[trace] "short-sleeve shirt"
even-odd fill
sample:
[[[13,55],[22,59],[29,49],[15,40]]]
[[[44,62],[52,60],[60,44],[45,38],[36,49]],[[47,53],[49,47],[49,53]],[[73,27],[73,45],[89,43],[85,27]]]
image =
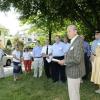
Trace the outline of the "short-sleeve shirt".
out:
[[[20,59],[21,55],[20,51],[14,50],[12,53],[12,54],[14,57],[14,55],[19,59]],[[13,59],[14,62],[19,62],[21,61],[16,59],[13,57]]]
[[[23,52],[23,59],[26,60],[31,60],[31,53],[29,52]]]
[[[63,42],[58,42],[60,43],[54,43],[52,46],[52,55],[55,56],[59,56],[57,57],[61,56],[64,56],[67,51],[69,47],[70,46],[66,46],[68,45]]]
[[[35,46],[32,51],[33,56],[34,58],[37,57],[42,57],[41,50],[42,52],[42,47],[40,46]]]
[[[0,49],[0,61],[2,61],[2,56],[3,58],[4,53],[2,49]]]
[[[98,45],[100,45],[100,39],[96,39],[98,40],[94,40],[92,43],[91,47],[91,51],[94,55],[95,54],[95,50]]]

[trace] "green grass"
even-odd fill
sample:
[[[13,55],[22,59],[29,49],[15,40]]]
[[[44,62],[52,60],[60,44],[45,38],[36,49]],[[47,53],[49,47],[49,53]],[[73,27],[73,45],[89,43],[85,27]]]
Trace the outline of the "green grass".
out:
[[[45,77],[39,78],[41,79],[36,79],[31,76],[33,75],[27,75],[23,74],[22,76],[22,80],[15,82],[13,81],[13,77],[8,77],[4,79],[0,79],[0,100],[69,100],[68,96],[67,85],[65,84],[61,84],[57,83],[55,84],[51,82],[53,81],[49,80],[48,81]],[[95,94],[95,92],[94,92],[96,88],[94,84],[93,84],[88,81],[87,81],[81,84],[81,92],[80,90],[81,96],[81,100],[100,100],[100,94]]]

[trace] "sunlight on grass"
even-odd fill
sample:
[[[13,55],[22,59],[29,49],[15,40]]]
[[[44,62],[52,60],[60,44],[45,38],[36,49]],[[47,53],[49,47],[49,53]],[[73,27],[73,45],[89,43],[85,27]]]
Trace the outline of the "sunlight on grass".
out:
[[[13,77],[9,77],[4,79],[0,79],[0,100],[69,100],[68,95],[67,86],[68,85],[59,83],[54,84],[51,80],[47,80],[43,75],[43,77],[39,79],[33,78],[31,74],[27,75],[23,74],[22,76],[22,80],[20,80],[16,82],[13,81]],[[96,86],[88,81],[86,81],[82,84],[81,85],[81,92],[80,90],[81,96],[81,100],[100,100],[100,94],[95,94],[95,92],[94,92],[96,88]]]

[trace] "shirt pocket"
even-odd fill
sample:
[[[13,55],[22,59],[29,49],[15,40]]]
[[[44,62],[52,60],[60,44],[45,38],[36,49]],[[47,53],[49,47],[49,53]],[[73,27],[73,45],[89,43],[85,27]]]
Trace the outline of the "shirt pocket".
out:
[[[63,52],[63,48],[61,47],[59,47],[59,51]]]
[[[74,48],[72,49],[70,49],[68,54],[69,58],[73,59],[74,57]]]

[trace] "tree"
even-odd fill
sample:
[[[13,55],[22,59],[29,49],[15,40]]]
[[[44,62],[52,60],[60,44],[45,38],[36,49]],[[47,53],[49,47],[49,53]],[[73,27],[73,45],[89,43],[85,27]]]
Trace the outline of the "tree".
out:
[[[2,11],[3,9],[8,10],[11,4],[13,6],[18,9],[17,10],[21,12],[21,16],[22,20],[23,18],[27,19],[31,16],[38,16],[39,18],[44,20],[47,21],[49,34],[53,33],[52,32],[53,25],[51,24],[56,22],[60,23],[61,26],[63,26],[63,23],[65,19],[70,19],[73,23],[73,21],[80,22],[86,27],[88,28],[90,32],[94,32],[94,30],[99,29],[100,29],[100,5],[100,0],[18,0],[2,0],[0,6]]]
[[[46,17],[48,16],[42,16],[41,12],[40,14],[37,15],[39,16],[32,16],[27,19],[24,20],[23,23],[27,23],[33,25],[31,27],[31,31],[30,29],[29,33],[38,29],[42,30],[43,33],[47,33],[42,35],[46,35],[44,36],[49,37],[50,44],[51,42],[51,37],[52,33],[56,33],[54,32],[59,31],[63,28],[62,27],[59,21],[56,19],[55,20],[48,18],[50,16]]]
[[[20,37],[15,37],[13,41],[13,45],[15,46],[18,45],[20,50],[22,51],[24,47],[24,45],[23,41],[18,38]]]
[[[5,36],[9,34],[9,30],[3,26],[1,24],[0,27],[0,36],[3,35],[1,36]]]
[[[10,47],[11,49],[12,45],[11,40],[8,39],[7,42],[6,47]]]

